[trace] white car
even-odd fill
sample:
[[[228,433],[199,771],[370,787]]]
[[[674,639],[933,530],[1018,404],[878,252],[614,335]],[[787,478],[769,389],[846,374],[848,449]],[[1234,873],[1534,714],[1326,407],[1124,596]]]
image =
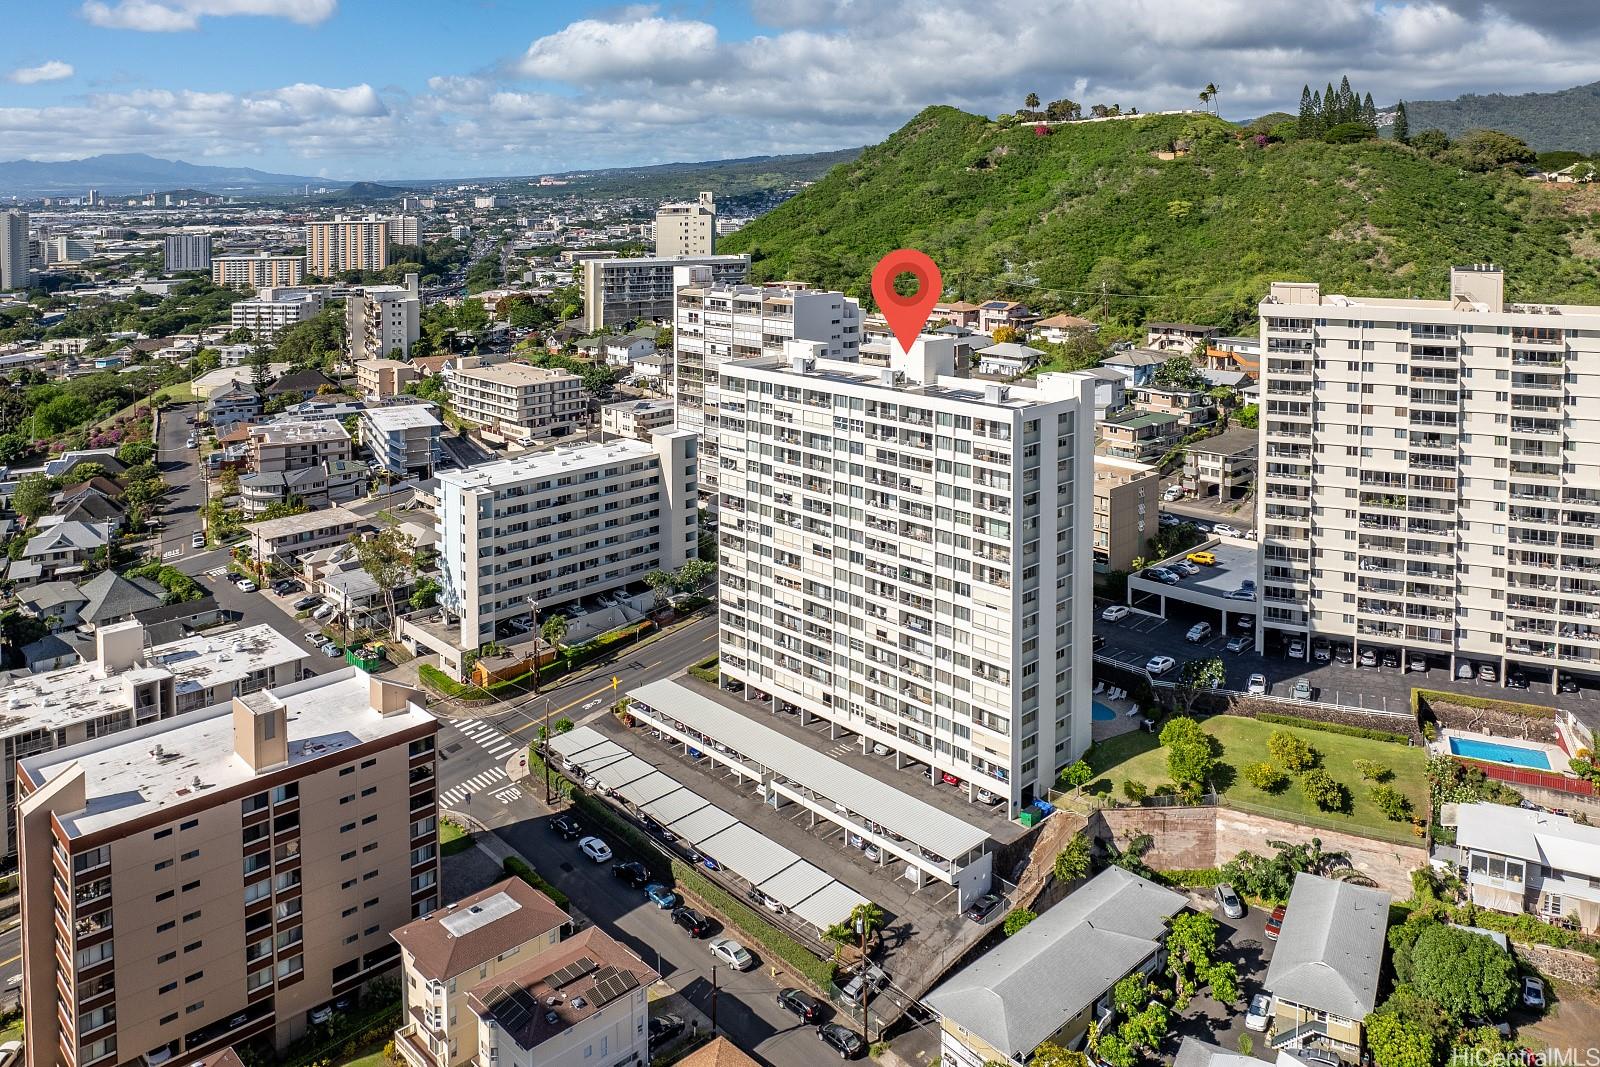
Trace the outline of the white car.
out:
[[[1102,621],[1113,622],[1119,621],[1129,616],[1130,612],[1130,608],[1125,605],[1119,604],[1113,604],[1108,606],[1102,611],[1101,616]]]
[[[1251,998],[1248,1008],[1245,1023],[1247,1030],[1260,1032],[1265,1031],[1272,1016],[1272,998],[1266,994],[1258,993]]]
[[[739,971],[748,971],[756,965],[755,957],[737,941],[730,938],[721,938],[711,942],[709,948],[712,955],[727,965]]]
[[[1150,658],[1145,665],[1146,671],[1153,676],[1163,674],[1176,666],[1175,658],[1164,655],[1157,655]]]
[[[1211,533],[1220,537],[1224,536],[1237,538],[1242,537],[1242,533],[1237,528],[1225,523],[1218,523],[1212,527]]]
[[[1303,640],[1299,639],[1295,639],[1290,641],[1287,647],[1287,654],[1290,658],[1303,659],[1305,655],[1305,646]]]
[[[1313,689],[1309,682],[1301,680],[1296,682],[1293,688],[1292,693],[1293,698],[1298,701],[1310,701],[1313,696]]]
[[[1180,500],[1184,494],[1182,487],[1174,485],[1167,488],[1162,495],[1163,500],[1169,502]]]
[[[243,579],[236,583],[238,588],[241,592],[248,593],[256,592],[258,588],[254,582],[247,579]]]
[[[1247,693],[1250,695],[1266,695],[1267,691],[1267,682],[1265,676],[1259,673],[1250,674],[1247,684]]]
[[[612,851],[600,838],[589,836],[580,840],[579,845],[581,851],[595,863],[602,863],[610,861],[613,857]]]

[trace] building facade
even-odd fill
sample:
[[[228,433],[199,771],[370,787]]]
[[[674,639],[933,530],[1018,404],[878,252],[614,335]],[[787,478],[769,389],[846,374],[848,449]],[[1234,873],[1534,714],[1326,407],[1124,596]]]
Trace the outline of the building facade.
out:
[[[662,258],[689,256],[708,256],[714,254],[717,231],[714,193],[701,191],[696,201],[683,203],[666,203],[658,208],[655,218],[655,256]]]
[[[439,445],[442,424],[427,404],[413,403],[367,408],[361,416],[361,440],[382,469],[395,477],[414,477],[424,479],[431,477]]]
[[[172,234],[164,238],[164,268],[166,273],[175,273],[200,271],[207,272],[211,271],[213,240],[211,234]]]
[[[230,308],[230,325],[234,328],[250,329],[253,340],[273,343],[287,329],[316,316],[324,308],[325,290],[317,288],[275,286],[266,286],[259,289],[255,299],[236,301]]]
[[[355,361],[357,385],[363,396],[369,400],[383,400],[401,394],[407,385],[423,377],[421,368],[409,362],[384,358],[369,358]]]
[[[1600,672],[1600,572],[1600,378],[1583,371],[1600,353],[1600,307],[1508,304],[1501,271],[1482,266],[1452,269],[1449,300],[1368,299],[1324,294],[1315,283],[1276,283],[1260,306],[1264,352],[1259,457],[1263,640],[1312,635],[1433,658],[1455,669],[1463,658],[1537,670]]]
[[[1089,501],[1093,470],[1093,381],[1078,374],[1045,374],[1029,386],[990,384],[954,377],[954,340],[924,335],[883,370],[811,357],[804,342],[790,342],[786,356],[724,364],[720,384],[721,674],[925,765],[1020,804],[1043,792],[1057,771],[1088,747],[1092,580],[1091,524],[1076,504]]]
[[[548,614],[581,597],[620,588],[656,569],[673,570],[697,553],[697,438],[684,430],[657,433],[649,444],[629,440],[547,451],[439,475],[439,540],[444,604],[459,617],[459,645],[470,650],[494,639],[497,621]]]
[[[314,466],[330,460],[349,460],[353,452],[349,434],[336,419],[320,419],[311,421],[275,423],[250,427],[249,432],[249,464],[252,472],[259,473],[291,471]]]
[[[29,287],[29,217],[27,213],[19,210],[7,210],[0,213],[0,290],[20,290]]]
[[[388,246],[391,240],[389,219],[373,215],[360,217],[337,215],[331,220],[313,220],[306,223],[306,270],[325,278],[344,271],[380,271],[388,267]]]
[[[1457,843],[1460,854],[1460,874],[1475,905],[1508,914],[1532,914],[1548,922],[1572,925],[1592,936],[1600,930],[1600,829],[1574,821],[1570,816],[1491,803],[1460,804],[1457,811]]]
[[[357,361],[376,358],[387,358],[397,352],[403,358],[409,356],[412,344],[420,337],[420,299],[417,274],[406,274],[403,286],[368,286],[346,297],[346,329],[351,359]]]
[[[675,406],[671,400],[629,400],[603,406],[601,410],[601,434],[606,437],[617,436],[648,442],[655,432],[672,428],[675,421]]]
[[[678,258],[647,257],[588,259],[581,263],[585,331],[594,333],[617,324],[669,319],[673,314],[676,267],[703,265],[711,268],[714,282],[732,284],[744,282],[748,275],[750,259],[747,255],[731,256],[708,255]]]
[[[29,1065],[65,1067],[194,1059],[256,1037],[269,1039],[280,1052],[307,1030],[310,1015],[395,965],[399,952],[389,933],[436,906],[438,871],[435,776],[437,720],[424,709],[422,694],[348,668],[20,761],[18,772],[26,1057]]]
[[[1160,490],[1158,469],[1152,465],[1097,454],[1093,464],[1094,491],[1093,500],[1093,549],[1096,562],[1114,570],[1127,570],[1133,559],[1144,555],[1146,540],[1156,532]]]
[[[465,366],[472,358],[462,359],[449,378],[451,410],[459,418],[515,440],[535,440],[569,435],[580,426],[588,408],[579,376],[562,369],[536,367],[522,362]]]
[[[212,280],[214,284],[239,289],[260,289],[273,286],[298,286],[303,282],[305,273],[305,258],[297,255],[278,255],[265,252],[245,255],[213,255],[211,262]]]

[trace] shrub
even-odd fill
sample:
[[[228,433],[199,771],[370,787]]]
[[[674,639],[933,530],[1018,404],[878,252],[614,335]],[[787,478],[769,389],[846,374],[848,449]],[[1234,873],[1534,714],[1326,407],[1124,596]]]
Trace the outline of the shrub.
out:
[[[1122,793],[1130,801],[1136,803],[1142,803],[1149,794],[1148,788],[1144,783],[1130,779],[1122,782]]]
[[[1283,725],[1403,745],[1410,743],[1410,738],[1405,734],[1377,729],[1311,719],[1291,715],[1272,713],[1263,713],[1255,716],[1256,720],[1278,725]]]
[[[1209,888],[1227,880],[1223,872],[1217,868],[1201,868],[1197,869],[1169,869],[1157,871],[1158,880],[1164,884],[1189,888]]]
[[[1244,775],[1247,781],[1256,788],[1267,793],[1275,793],[1283,789],[1288,781],[1288,775],[1272,763],[1263,761],[1245,766]]]
[[[718,667],[719,657],[714,656],[690,667],[688,671],[691,675],[703,681],[715,684],[718,678]]]
[[[1349,796],[1347,788],[1330,776],[1327,772],[1320,769],[1310,769],[1302,776],[1301,785],[1304,794],[1319,810],[1331,812],[1345,812],[1349,805]]]
[[[508,857],[504,860],[503,868],[507,874],[521,878],[524,882],[548,896],[556,905],[564,910],[569,909],[570,903],[567,896],[540,876],[532,867],[518,857]]]
[[[705,877],[687,863],[674,859],[671,865],[672,874],[680,887],[700,898],[709,908],[804,976],[819,990],[828,990],[833,974],[831,963],[818,958],[792,937],[770,924],[752,909]]]
[[[1268,749],[1273,758],[1290,772],[1298,774],[1311,770],[1318,763],[1318,755],[1315,749],[1302,739],[1291,733],[1279,730],[1272,733],[1268,740]]]
[[[1358,758],[1353,761],[1356,770],[1364,780],[1380,783],[1390,780],[1393,776],[1393,770],[1386,765],[1368,759]]]
[[[1404,821],[1411,816],[1411,802],[1405,794],[1391,785],[1380,784],[1371,789],[1369,795],[1371,800],[1386,817],[1394,821]]]
[[[1037,918],[1036,913],[1026,908],[1018,907],[1008,913],[1003,924],[1003,931],[1007,937],[1012,936]]]

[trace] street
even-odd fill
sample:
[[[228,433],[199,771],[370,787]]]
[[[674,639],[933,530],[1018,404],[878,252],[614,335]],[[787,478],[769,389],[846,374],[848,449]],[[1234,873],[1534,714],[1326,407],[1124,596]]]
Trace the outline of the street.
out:
[[[21,976],[20,918],[16,918],[14,924],[0,934],[0,1008],[4,1008],[20,995],[20,983],[14,986],[12,982]]]
[[[202,527],[202,510],[206,501],[206,487],[197,462],[199,451],[188,446],[187,439],[193,427],[187,418],[198,410],[198,404],[172,405],[162,412],[155,460],[163,479],[169,487],[160,517],[163,524],[156,553],[164,562],[191,554],[191,537]]]

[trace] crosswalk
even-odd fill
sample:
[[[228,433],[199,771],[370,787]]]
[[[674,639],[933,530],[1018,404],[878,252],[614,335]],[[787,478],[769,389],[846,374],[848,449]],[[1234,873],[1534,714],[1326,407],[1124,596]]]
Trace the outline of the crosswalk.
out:
[[[503,766],[495,766],[460,783],[439,795],[442,803],[446,808],[464,802],[469,795],[480,795],[492,789],[491,797],[502,805],[521,798],[523,794],[518,787],[509,784],[509,778]],[[524,746],[486,723],[474,720],[452,720],[450,726],[495,759],[502,763]]]
[[[454,728],[498,760],[503,760],[523,746],[520,742],[513,740],[489,724],[475,720],[453,720],[451,724]]]
[[[449,807],[462,803],[470,795],[481,795],[488,787],[507,780],[507,776],[503,768],[497,767],[489,771],[477,775],[441,794],[441,800],[444,806]]]

